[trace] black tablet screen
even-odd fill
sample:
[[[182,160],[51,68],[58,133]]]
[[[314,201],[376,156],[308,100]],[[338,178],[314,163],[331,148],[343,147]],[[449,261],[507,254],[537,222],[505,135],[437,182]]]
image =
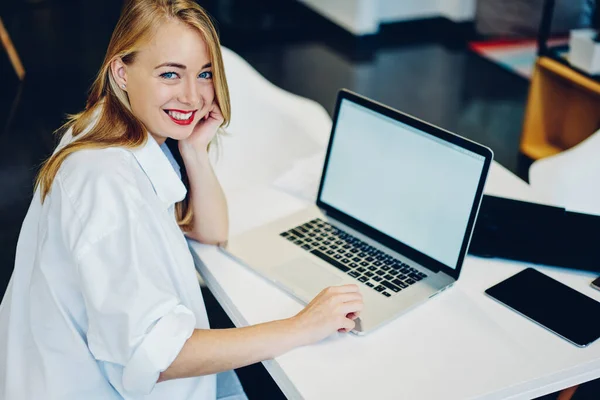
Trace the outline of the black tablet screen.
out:
[[[509,307],[579,346],[586,346],[600,337],[600,303],[585,295],[531,268],[528,268],[486,290],[487,294]]]

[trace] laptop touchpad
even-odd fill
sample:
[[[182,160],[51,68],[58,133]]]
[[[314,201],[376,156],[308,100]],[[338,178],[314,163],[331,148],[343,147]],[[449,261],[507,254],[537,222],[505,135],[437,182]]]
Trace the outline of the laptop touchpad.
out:
[[[306,258],[301,257],[281,265],[275,269],[276,279],[295,292],[299,297],[308,296],[305,300],[309,301],[321,291],[327,287],[339,284],[343,279],[328,270],[326,266],[319,265]]]

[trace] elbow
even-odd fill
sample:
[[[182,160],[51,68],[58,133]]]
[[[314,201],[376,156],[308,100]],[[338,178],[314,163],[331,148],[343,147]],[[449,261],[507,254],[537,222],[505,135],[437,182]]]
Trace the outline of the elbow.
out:
[[[210,235],[204,235],[198,232],[193,231],[187,232],[187,236],[203,244],[221,246],[225,244],[228,240],[228,231],[216,232]]]

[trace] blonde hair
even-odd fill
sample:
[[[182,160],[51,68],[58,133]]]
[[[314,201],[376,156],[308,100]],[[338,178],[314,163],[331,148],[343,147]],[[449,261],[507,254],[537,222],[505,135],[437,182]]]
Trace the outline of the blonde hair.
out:
[[[111,72],[111,62],[120,57],[125,64],[131,64],[135,59],[138,50],[154,33],[157,26],[168,20],[177,20],[200,32],[209,50],[213,72],[213,82],[215,90],[215,100],[219,106],[224,118],[222,127],[227,125],[230,119],[230,103],[218,36],[210,16],[193,0],[129,0],[125,4],[112,36],[101,68],[91,88],[84,111],[71,116],[59,131],[71,129],[74,138],[86,131],[84,135],[68,144],[45,161],[37,177],[35,187],[40,188],[42,203],[49,193],[54,179],[63,161],[71,154],[79,150],[118,147],[134,148],[145,144],[148,134],[143,124],[133,114],[126,92],[119,87]],[[182,179],[188,191],[186,197],[175,205],[177,223],[185,230],[189,230],[193,221],[193,215],[190,200],[190,192],[184,165],[182,165]]]

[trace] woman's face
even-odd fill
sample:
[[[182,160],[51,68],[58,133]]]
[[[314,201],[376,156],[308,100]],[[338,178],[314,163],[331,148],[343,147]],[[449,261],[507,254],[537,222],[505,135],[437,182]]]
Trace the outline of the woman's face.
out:
[[[160,145],[168,138],[179,140],[186,139],[192,132],[196,124],[208,113],[215,98],[213,82],[211,61],[207,46],[200,33],[180,22],[170,21],[159,27],[153,39],[139,50],[133,63],[125,66],[119,59],[113,65],[113,71],[119,84],[125,84],[132,110],[135,116],[141,121]]]

